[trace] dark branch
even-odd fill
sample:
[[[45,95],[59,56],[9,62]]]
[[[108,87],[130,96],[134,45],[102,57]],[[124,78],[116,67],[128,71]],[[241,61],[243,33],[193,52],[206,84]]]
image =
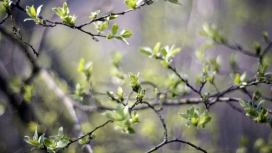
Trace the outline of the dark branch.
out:
[[[88,133],[76,139],[72,140],[68,143],[66,147],[67,147],[73,143],[76,142],[81,139],[87,136],[91,136],[92,134],[93,133],[97,130],[103,127],[109,123],[112,123],[114,121],[110,120],[101,125],[95,128],[95,129]]]
[[[174,139],[167,141],[161,143],[148,151],[145,153],[150,153],[157,150],[163,146],[169,143],[178,142],[183,143],[189,145],[194,148],[202,152],[207,153],[207,151],[191,143],[187,141],[185,141],[177,138],[175,139]]]

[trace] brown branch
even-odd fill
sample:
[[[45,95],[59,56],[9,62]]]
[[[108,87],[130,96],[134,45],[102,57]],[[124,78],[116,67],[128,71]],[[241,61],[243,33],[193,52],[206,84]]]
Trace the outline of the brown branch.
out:
[[[108,120],[108,121],[101,125],[95,128],[95,129],[88,133],[76,139],[72,140],[68,143],[66,147],[67,147],[71,144],[87,136],[91,136],[92,134],[93,133],[97,130],[103,127],[109,123],[113,123],[113,121],[112,120]]]
[[[175,139],[174,139],[167,141],[161,143],[148,151],[145,153],[150,153],[157,150],[163,146],[169,143],[178,142],[183,143],[189,145],[194,148],[205,153],[207,153],[207,151],[191,143],[187,141],[185,141],[177,138]]]

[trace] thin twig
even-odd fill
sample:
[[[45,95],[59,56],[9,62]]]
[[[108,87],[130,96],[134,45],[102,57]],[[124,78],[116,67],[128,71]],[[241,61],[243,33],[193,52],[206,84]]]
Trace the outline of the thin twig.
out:
[[[179,79],[185,83],[187,87],[188,87],[196,93],[202,98],[203,98],[203,97],[200,92],[196,90],[193,86],[189,84],[188,80],[181,77],[181,76],[176,70],[176,69],[171,66],[167,67],[174,72],[178,77]]]
[[[110,123],[114,122],[112,120],[108,120],[108,121],[101,125],[95,128],[95,129],[88,133],[84,135],[79,137],[76,139],[72,140],[68,143],[66,147],[67,147],[71,144],[78,141],[79,140],[87,136],[91,136],[92,134],[93,133],[97,130],[103,127],[109,123]]]
[[[183,143],[189,145],[194,148],[205,153],[207,153],[207,151],[195,145],[194,144],[187,141],[185,141],[177,138],[175,139],[174,139],[167,141],[161,143],[148,151],[145,153],[150,153],[157,150],[163,146],[169,143],[178,142]]]

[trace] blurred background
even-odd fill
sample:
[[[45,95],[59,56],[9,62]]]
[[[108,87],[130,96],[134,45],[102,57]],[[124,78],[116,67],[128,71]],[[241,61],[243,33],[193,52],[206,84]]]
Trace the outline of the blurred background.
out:
[[[117,40],[109,40],[98,37],[99,42],[95,42],[90,36],[76,30],[60,25],[53,28],[48,28],[37,25],[33,21],[22,22],[28,16],[17,9],[13,11],[16,26],[20,28],[23,39],[34,47],[40,54],[36,60],[39,66],[49,69],[55,81],[62,90],[68,95],[72,94],[78,82],[87,90],[91,87],[86,81],[84,76],[77,71],[78,63],[82,57],[87,61],[93,61],[94,66],[91,80],[93,89],[99,93],[106,93],[107,89],[116,92],[118,86],[122,86],[126,95],[130,93],[131,89],[129,85],[125,84],[113,76],[116,72],[112,65],[112,52],[118,52],[122,59],[120,68],[125,75],[131,72],[135,74],[140,73],[141,82],[145,80],[154,82],[164,89],[167,79],[171,72],[162,66],[159,61],[147,57],[138,52],[139,47],[147,46],[152,47],[159,41],[163,45],[174,45],[181,48],[181,52],[175,57],[172,64],[180,74],[187,74],[190,82],[195,85],[195,81],[198,75],[202,73],[202,63],[196,58],[196,51],[208,39],[199,35],[202,30],[202,25],[206,22],[217,27],[230,44],[239,44],[248,50],[254,52],[253,42],[259,42],[264,49],[267,45],[262,39],[262,31],[272,32],[271,8],[272,0],[266,0],[259,1],[253,0],[178,0],[183,6],[175,5],[161,0],[156,3],[143,7],[139,10],[131,12],[119,17],[111,22],[119,24],[119,29],[130,29],[134,35],[128,39],[129,45]],[[7,20],[0,28],[0,81],[1,86],[0,95],[0,153],[18,153],[29,152],[32,147],[22,140],[25,135],[32,136],[37,125],[40,134],[45,133],[49,135],[56,133],[59,127],[63,126],[65,135],[72,137],[77,137],[74,131],[73,122],[68,111],[62,101],[40,76],[35,77],[32,82],[35,87],[34,96],[31,101],[22,103],[21,94],[12,94],[9,89],[11,84],[15,84],[30,77],[31,73],[31,65],[16,41],[7,35],[12,35],[11,20]],[[253,123],[250,118],[234,110],[227,103],[218,103],[209,109],[213,120],[203,129],[189,128],[185,126],[186,121],[179,116],[177,112],[185,112],[191,105],[184,105],[177,107],[165,107],[161,113],[167,124],[170,138],[178,137],[195,144],[212,153],[252,152],[272,152],[271,146],[272,142],[271,127]],[[155,113],[151,109],[139,111],[140,123],[135,126],[136,134],[130,135],[114,129],[114,124],[109,124],[95,133],[96,137],[91,143],[95,153],[133,153],[144,152],[163,141],[163,129]],[[210,59],[220,57],[221,63],[220,73],[214,80],[219,89],[230,87],[233,83],[231,76],[232,71],[228,63],[230,56],[236,59],[239,65],[238,73],[242,73],[246,71],[249,77],[254,77],[258,64],[258,60],[220,45],[215,46],[205,50],[205,59]],[[76,26],[88,21],[92,11],[101,10],[100,16],[115,12],[122,12],[128,9],[122,0],[67,0],[71,15],[77,15]],[[100,114],[104,111],[85,112],[77,110],[82,130],[85,134],[108,120]],[[22,7],[43,5],[41,13],[43,17],[53,21],[62,21],[53,13],[52,8],[62,6],[63,0],[56,1],[29,0],[20,2]],[[157,153],[199,152],[187,145],[178,143],[171,143],[159,149]],[[258,89],[264,95],[271,98],[270,90],[271,86],[265,85],[259,85],[248,89],[253,92]],[[106,95],[97,95],[97,99],[105,106],[116,107],[115,103],[110,101]],[[71,153],[82,152],[81,146],[76,143],[63,151]],[[248,98],[243,92],[238,91],[227,95],[232,97]],[[88,105],[96,105],[93,98],[85,98],[82,103]],[[215,89],[210,85],[206,85],[202,91],[215,92]],[[253,148],[256,140],[263,145],[261,150]],[[88,25],[84,29],[96,33],[93,25]],[[271,50],[264,62],[271,62]],[[205,106],[199,103],[200,110],[204,112]],[[1,5],[1,19],[5,15]],[[265,106],[269,108],[271,103],[266,102]],[[183,97],[197,97],[189,94]],[[235,106],[240,107],[239,103],[234,103]],[[32,152],[46,152],[44,151],[36,150]],[[110,31],[105,30],[105,35]],[[147,86],[147,91],[152,89]]]

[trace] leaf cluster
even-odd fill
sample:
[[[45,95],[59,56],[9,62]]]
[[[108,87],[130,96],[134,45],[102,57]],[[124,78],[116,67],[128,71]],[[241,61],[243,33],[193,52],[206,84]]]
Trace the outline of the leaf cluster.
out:
[[[93,62],[91,62],[85,63],[85,60],[83,59],[81,59],[78,66],[78,72],[84,73],[86,77],[87,81],[91,81],[90,80],[92,74],[93,66]]]
[[[33,149],[37,148],[42,149],[46,149],[48,153],[55,153],[59,150],[64,149],[70,142],[70,138],[65,137],[63,133],[63,127],[60,127],[57,135],[53,135],[48,138],[45,137],[45,134],[43,134],[40,136],[38,136],[37,127],[32,138],[28,137],[30,136],[25,136],[25,138],[24,140],[29,144],[35,147]]]
[[[128,45],[130,44],[126,41],[125,37],[126,38],[128,38],[132,36],[134,34],[129,30],[126,29],[122,30],[118,35],[118,26],[117,24],[113,24],[112,27],[111,33],[110,33],[107,35],[107,39],[112,39],[114,38],[120,40],[124,42]]]
[[[118,87],[118,89],[117,94],[115,94],[111,91],[107,91],[107,94],[111,100],[118,101],[116,102],[120,103],[124,101],[124,96],[123,89],[120,87]]]
[[[35,10],[34,5],[30,6],[32,7],[26,6],[26,13],[32,18],[28,18],[23,21],[27,21],[32,20],[37,24],[45,24],[45,21],[40,19],[39,15],[42,7],[44,5],[40,5],[37,9],[37,11]]]
[[[132,111],[132,114],[130,119],[129,112],[129,108],[128,106],[124,106],[120,104],[119,104],[116,111],[115,110],[111,111],[107,111],[102,114],[103,115],[109,119],[115,122],[116,123],[115,126],[116,129],[119,129],[124,132],[130,134],[134,134],[135,132],[136,131],[132,128],[132,124],[140,122],[139,121],[139,116],[136,111]]]
[[[208,110],[205,110],[201,115],[199,112],[199,108],[197,108],[195,109],[193,105],[188,111],[187,109],[187,113],[179,113],[183,118],[187,119],[187,121],[186,126],[190,127],[191,126],[200,127],[204,128],[206,124],[210,122],[212,118],[211,117],[208,112]]]
[[[161,64],[165,66],[165,67],[169,67],[171,62],[172,62],[172,58],[178,53],[179,53],[181,49],[179,48],[175,48],[175,47],[173,44],[171,47],[167,46],[160,48],[160,42],[158,42],[154,47],[152,50],[150,47],[143,47],[139,49],[139,52],[143,54],[147,55],[151,58],[160,59],[162,59]]]
[[[62,7],[52,8],[52,9],[56,14],[57,15],[61,18],[63,23],[66,24],[74,26],[75,24],[75,22],[77,17],[74,15],[72,16],[69,14],[69,12],[70,14],[69,9],[66,2],[64,2]]]
[[[10,9],[12,2],[11,0],[4,0],[3,3],[2,3],[5,10],[9,15],[11,13],[11,9]]]
[[[145,95],[145,90],[143,90],[140,84],[139,79],[139,73],[136,75],[132,74],[134,73],[129,73],[129,77],[131,82],[130,84],[134,92],[138,93],[137,96],[138,101],[141,102]]]
[[[255,97],[254,95],[251,101],[240,100],[239,102],[242,107],[247,111],[246,115],[251,118],[254,122],[264,124],[268,124],[269,122],[272,128],[272,123],[270,118],[268,118],[268,112],[267,110],[263,108],[264,100],[261,100],[257,106],[256,108],[254,102],[257,98],[258,100],[259,95],[256,95]]]

